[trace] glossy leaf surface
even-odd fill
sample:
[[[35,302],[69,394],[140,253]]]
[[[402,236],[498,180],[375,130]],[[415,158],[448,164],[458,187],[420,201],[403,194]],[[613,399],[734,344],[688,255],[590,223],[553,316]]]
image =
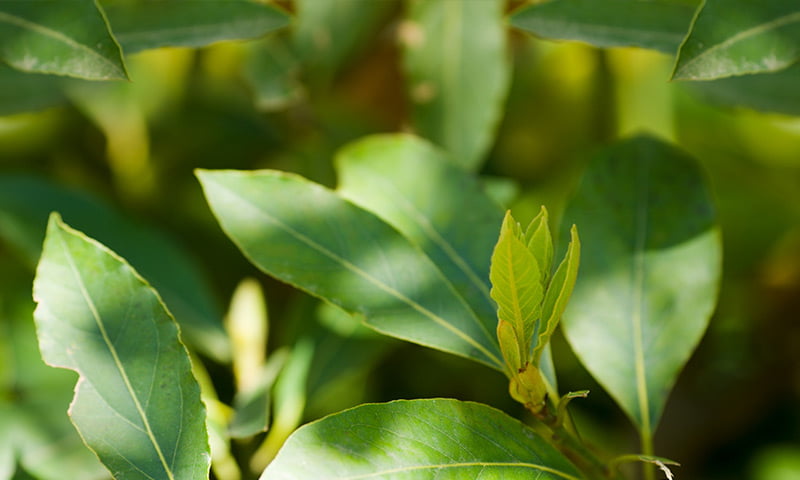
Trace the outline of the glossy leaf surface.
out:
[[[503,413],[485,405],[448,399],[430,399],[363,405],[304,426],[291,436],[274,461],[263,473],[260,480],[316,480],[365,478],[376,479],[411,479],[420,480],[470,478],[539,479],[580,479],[576,468],[534,431]]]
[[[199,170],[198,174],[209,202],[223,229],[251,261],[267,273],[362,317],[369,326],[386,334],[477,360],[498,369],[502,368],[498,347],[493,333],[475,315],[430,259],[393,228],[372,214],[321,186],[295,175],[274,171],[207,171]]]
[[[692,80],[707,80],[754,73],[774,72],[785,68],[800,60],[800,4],[792,1],[774,0],[753,1],[749,0],[705,0],[694,21],[690,32],[681,46],[673,74],[673,79]]]
[[[213,0],[195,1],[169,0],[160,2],[144,1],[138,2],[108,1],[105,9],[114,32],[126,54],[134,53],[146,49],[169,46],[198,47],[225,40],[242,39],[257,37],[287,25],[289,21],[288,15],[275,7],[248,0]]]
[[[716,302],[721,265],[721,245],[713,207],[702,176],[693,160],[685,154],[652,138],[638,137],[612,147],[592,161],[576,194],[565,211],[562,238],[567,235],[566,225],[576,224],[580,228],[583,246],[580,274],[564,318],[566,337],[585,366],[620,405],[644,435],[651,435],[659,421],[668,393],[706,328]]]
[[[135,223],[96,199],[33,176],[8,174],[0,177],[0,237],[16,250],[33,268],[39,256],[49,213],[57,209],[70,224],[85,231],[126,258],[157,289],[180,324],[186,341],[209,356],[219,361],[229,361],[231,353],[227,335],[222,327],[222,313],[213,300],[211,289],[197,265],[172,239],[151,228]]]
[[[504,2],[497,0],[467,1],[457,0],[426,1],[422,0],[410,0],[405,22],[400,33],[404,48],[404,70],[409,87],[409,95],[413,103],[413,119],[416,132],[442,146],[457,163],[468,169],[478,169],[492,143],[510,81],[510,73],[503,14]]]
[[[117,479],[207,479],[210,458],[205,422],[205,408],[201,402],[199,387],[192,374],[188,354],[179,339],[177,326],[154,291],[126,262],[103,246],[67,226],[54,214],[51,218],[34,286],[34,299],[39,303],[34,314],[42,357],[50,365],[75,370],[80,376],[69,414],[85,441]]]
[[[748,75],[726,78],[705,82],[686,82],[682,84],[689,91],[708,101],[728,106],[746,107],[761,111],[781,113],[791,115],[800,115],[800,64],[796,64],[788,68],[777,72],[754,75]]]
[[[503,211],[484,191],[474,175],[464,171],[442,152],[426,141],[410,135],[378,135],[353,143],[341,150],[336,159],[336,169],[339,175],[338,193],[364,208],[371,211],[398,230],[428,255],[488,329],[494,330],[496,322],[496,310],[489,294],[489,266],[491,253],[497,238],[497,230],[503,219]]]
[[[96,80],[125,79],[127,75],[120,48],[110,31],[104,15],[94,0],[74,0],[70,1],[54,0],[6,0],[0,3],[0,59],[21,71],[55,74]]]
[[[600,2],[592,0],[555,0],[529,6],[518,11],[511,18],[511,25],[546,39],[569,40],[579,41],[600,47],[633,46],[658,50],[667,53],[676,52],[690,25],[694,8],[685,1],[675,0],[604,0]]]

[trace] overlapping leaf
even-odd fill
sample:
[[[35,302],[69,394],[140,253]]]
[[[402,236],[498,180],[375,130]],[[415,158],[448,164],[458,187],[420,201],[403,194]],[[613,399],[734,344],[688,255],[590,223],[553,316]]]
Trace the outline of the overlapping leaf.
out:
[[[336,169],[339,175],[339,193],[363,208],[371,211],[398,230],[427,254],[466,301],[482,323],[491,331],[495,329],[495,307],[489,295],[490,286],[488,282],[490,257],[503,216],[502,209],[489,198],[474,175],[465,171],[453,162],[442,152],[425,141],[411,135],[377,135],[356,142],[341,150],[336,159]]]
[[[74,0],[70,1],[56,0],[5,0],[0,3],[0,59],[17,69],[24,71],[62,75],[96,80],[125,79],[127,75],[120,48],[110,31],[104,15],[94,0]]]
[[[511,18],[511,25],[547,39],[572,40],[585,42],[599,47],[634,46],[653,49],[668,53],[675,53],[689,28],[694,10],[693,5],[681,0],[604,0],[600,2],[592,0],[555,0],[528,6],[515,13]]]
[[[687,155],[651,138],[639,137],[610,148],[591,163],[580,187],[565,212],[563,234],[567,234],[566,225],[579,224],[585,247],[581,259],[581,274],[564,317],[565,333],[575,352],[587,368],[619,404],[646,437],[651,438],[661,415],[668,393],[706,328],[716,302],[721,263],[720,238],[710,197],[697,166]]]
[[[19,251],[32,268],[39,257],[49,212],[57,208],[72,225],[92,233],[97,239],[121,254],[146,276],[160,293],[182,327],[186,340],[205,354],[220,361],[229,361],[231,353],[230,345],[221,323],[222,312],[213,300],[210,287],[195,263],[170,239],[158,232],[131,221],[97,200],[35,177],[20,175],[0,176],[0,238]]]
[[[194,1],[172,0],[154,2],[150,1],[117,1],[107,0],[104,7],[115,35],[127,54],[158,47],[171,46],[198,47],[225,40],[252,38],[260,36],[287,25],[289,21],[288,15],[275,7],[250,0],[228,0]]]
[[[404,478],[423,480],[444,478],[565,479],[579,479],[581,475],[570,462],[534,431],[503,413],[485,405],[446,399],[430,399],[363,405],[332,416],[303,427],[291,436],[277,457],[263,473],[260,480],[324,480],[366,478],[381,480]]]
[[[504,2],[499,0],[466,1],[458,0],[425,1],[410,0],[405,22],[401,30],[401,39],[404,44],[404,70],[409,86],[409,94],[414,106],[413,114],[414,126],[419,134],[444,147],[457,163],[468,169],[475,170],[481,163],[494,138],[494,131],[499,120],[510,79],[510,72],[503,15]]]
[[[267,273],[363,317],[368,325],[386,334],[471,358],[498,369],[503,368],[495,337],[427,256],[394,229],[375,216],[323,187],[295,175],[274,171],[198,171],[199,176],[209,203],[223,228],[249,259]]]
[[[93,450],[117,479],[207,479],[209,465],[209,449],[205,423],[205,408],[201,402],[199,388],[192,374],[188,355],[179,339],[177,326],[152,288],[123,260],[101,245],[67,226],[54,214],[50,220],[44,247],[34,284],[34,297],[38,304],[35,317],[42,356],[49,365],[75,370],[81,376],[70,411],[70,416],[87,445]]]
[[[776,0],[753,1],[749,0],[705,0],[694,21],[690,32],[681,46],[673,74],[673,79],[698,80],[708,80],[746,74],[772,72],[789,67],[800,59],[800,4],[794,1]]]

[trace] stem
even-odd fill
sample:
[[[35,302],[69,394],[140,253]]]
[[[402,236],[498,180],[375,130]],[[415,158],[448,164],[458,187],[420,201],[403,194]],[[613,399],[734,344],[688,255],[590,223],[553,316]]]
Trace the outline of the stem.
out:
[[[646,456],[653,456],[654,453],[653,436],[648,424],[641,432],[641,446],[642,454]],[[643,463],[642,468],[644,480],[655,480],[655,466],[650,463]]]

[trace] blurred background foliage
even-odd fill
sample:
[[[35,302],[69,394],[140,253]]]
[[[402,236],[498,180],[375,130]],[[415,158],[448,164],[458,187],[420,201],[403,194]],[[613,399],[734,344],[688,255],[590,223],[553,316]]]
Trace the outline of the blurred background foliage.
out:
[[[338,147],[372,132],[412,131],[412,111],[402,59],[403,9],[400,1],[364,2],[353,18],[315,7],[310,1],[278,2],[296,15],[292,27],[256,40],[218,43],[202,48],[163,48],[126,56],[130,82],[64,81],[64,87],[38,89],[33,75],[25,90],[0,92],[5,115],[0,117],[0,421],[0,478],[105,478],[103,472],[75,440],[65,415],[75,375],[43,366],[39,358],[31,320],[31,285],[48,212],[61,209],[65,219],[118,250],[144,273],[161,268],[181,270],[170,287],[198,321],[197,349],[221,403],[232,404],[236,388],[223,338],[221,319],[237,285],[248,276],[259,280],[270,312],[268,354],[302,340],[314,344],[313,360],[293,366],[306,385],[279,384],[274,414],[289,418],[283,429],[364,402],[403,398],[448,397],[484,402],[519,416],[525,413],[507,395],[505,379],[494,371],[449,355],[374,335],[305,295],[258,272],[224,235],[212,216],[193,172],[195,168],[276,169],[291,171],[332,187],[336,183],[331,162]],[[615,140],[644,130],[673,142],[696,157],[707,174],[716,199],[724,241],[724,276],[719,304],[708,331],[670,397],[656,437],[656,453],[681,462],[678,478],[779,480],[800,479],[800,149],[800,117],[714,104],[693,84],[669,80],[673,58],[654,51],[626,48],[597,49],[580,43],[547,41],[507,28],[513,75],[497,133],[479,173],[496,181],[514,214],[524,225],[544,203],[557,217],[592,153]],[[565,342],[557,336],[553,349],[563,391],[590,388],[589,400],[571,403],[584,435],[607,451],[636,451],[638,441],[628,420],[579,364]],[[27,95],[34,102],[16,110],[13,102]],[[235,444],[241,452],[253,452],[257,442]],[[12,410],[12,404],[40,406]]]

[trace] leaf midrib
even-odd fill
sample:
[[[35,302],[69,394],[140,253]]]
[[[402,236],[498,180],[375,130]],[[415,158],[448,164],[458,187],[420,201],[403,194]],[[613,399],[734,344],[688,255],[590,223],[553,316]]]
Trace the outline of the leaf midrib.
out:
[[[244,203],[251,206],[259,213],[299,241],[321,254],[340,264],[348,270],[365,279],[386,293],[398,299],[419,313],[429,318],[442,327],[450,331],[486,356],[490,360],[494,363],[496,368],[502,369],[503,363],[491,352],[485,347],[446,320],[395,289],[374,277],[367,272],[306,236],[262,209],[260,205],[252,203],[238,192],[216,182],[221,187]],[[475,316],[471,309],[467,307],[467,311],[473,313],[472,318],[482,331],[485,331],[481,323]]]
[[[634,360],[638,403],[641,420],[641,433],[643,438],[649,438],[651,434],[646,372],[643,335],[644,281],[646,267],[645,260],[645,252],[648,224],[648,189],[649,174],[648,163],[644,161],[637,164],[639,179],[635,203],[637,207],[635,215],[635,222],[633,270],[633,301],[631,317],[634,345]]]
[[[90,310],[103,339],[112,356],[114,363],[122,378],[126,388],[144,425],[146,434],[153,445],[155,450],[169,480],[175,480],[174,474],[167,462],[153,431],[147,416],[137,396],[123,364],[116,349],[109,336],[102,319],[87,289],[82,276],[77,266],[71,250],[63,236],[64,232],[60,229],[59,239],[61,240],[62,248],[83,298]]]
[[[713,45],[683,64],[681,70],[688,71],[691,67],[717,51],[722,50],[749,38],[783,26],[795,22],[800,22],[800,12],[796,12],[791,14],[779,17],[768,22],[761,23],[750,28],[739,32],[719,43]]]
[[[8,23],[25,29],[25,28],[47,37],[57,40],[71,47],[82,51],[93,57],[101,60],[101,62],[111,67],[112,70],[119,71],[119,67],[112,61],[100,53],[83,44],[80,43],[58,31],[37,23],[12,15],[0,11],[0,22]]]

